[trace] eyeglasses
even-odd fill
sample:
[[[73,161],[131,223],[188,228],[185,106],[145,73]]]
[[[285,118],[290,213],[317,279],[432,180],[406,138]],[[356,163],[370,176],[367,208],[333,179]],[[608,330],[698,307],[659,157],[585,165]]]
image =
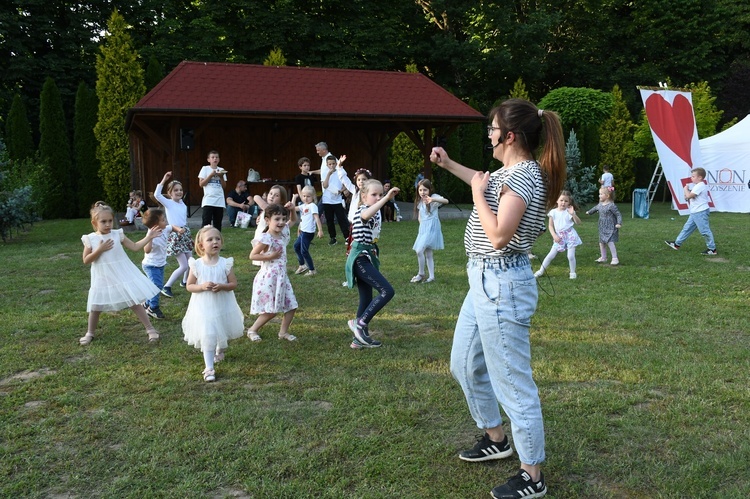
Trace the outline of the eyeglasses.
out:
[[[496,130],[500,130],[502,128],[489,125],[485,128],[487,128],[487,134],[490,135]]]

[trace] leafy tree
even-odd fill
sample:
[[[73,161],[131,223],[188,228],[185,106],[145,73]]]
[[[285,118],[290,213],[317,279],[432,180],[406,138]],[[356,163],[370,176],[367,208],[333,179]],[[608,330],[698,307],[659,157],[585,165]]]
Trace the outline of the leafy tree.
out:
[[[390,179],[393,186],[402,189],[397,198],[403,201],[412,201],[414,198],[414,182],[417,176],[423,168],[424,160],[422,154],[410,138],[404,133],[400,133],[393,141],[390,151]],[[422,132],[416,132],[421,138]]]
[[[270,52],[269,56],[263,61],[263,65],[268,66],[285,66],[287,61],[286,60],[281,49],[275,46]]]
[[[742,119],[750,113],[750,87],[748,83],[750,80],[750,60],[745,59],[735,61],[731,64],[728,76],[724,82],[723,90],[720,94],[721,101],[728,117]]]
[[[564,129],[574,129],[580,137],[579,143],[582,153],[582,164],[594,164],[598,159],[598,128],[610,116],[612,109],[612,96],[599,90],[588,88],[577,88],[563,87],[550,91],[539,103],[539,108],[554,110],[559,114]]]
[[[46,168],[46,182],[42,184],[43,189],[41,193],[40,204],[42,215],[46,218],[67,218],[73,215],[75,202],[72,197],[71,180],[73,165],[71,160],[70,147],[61,97],[53,79],[48,77],[45,82],[40,99],[40,136],[39,151],[40,157]]]
[[[151,56],[144,76],[144,83],[147,91],[149,91],[157,85],[164,77],[164,69],[155,56]],[[80,92],[80,85],[79,90]]]
[[[134,49],[124,18],[115,10],[109,19],[108,32],[96,61],[97,80],[96,91],[99,99],[98,120],[94,128],[94,132],[99,144],[97,156],[101,164],[100,174],[105,194],[105,200],[112,205],[116,205],[126,200],[132,184],[129,162],[128,138],[125,129],[125,119],[128,110],[134,106],[145,93],[145,86],[143,82],[143,71],[138,61],[138,54]]]
[[[608,165],[615,179],[615,184],[621,200],[626,199],[622,196],[628,196],[635,184],[635,173],[633,155],[633,134],[636,127],[632,121],[621,91],[618,85],[615,85],[612,91],[613,103],[612,115],[603,123],[600,132],[601,156],[601,165]]]
[[[575,130],[571,130],[566,146],[566,154],[567,176],[565,185],[565,189],[571,192],[576,202],[580,204],[588,203],[594,200],[594,195],[598,190],[594,177],[596,168],[593,166],[587,167],[583,167],[581,161],[581,155]],[[559,193],[549,193],[557,198]]]
[[[98,102],[96,92],[81,82],[76,97],[74,127],[74,148],[76,179],[77,217],[87,217],[91,205],[102,197],[102,185],[99,176],[100,163],[96,156],[97,142],[94,132],[94,128],[97,122]]]
[[[20,95],[16,93],[6,123],[6,132],[5,137],[7,144],[7,151],[8,155],[11,160],[18,161],[31,158],[34,153],[34,146],[31,129],[27,114],[26,107]]]

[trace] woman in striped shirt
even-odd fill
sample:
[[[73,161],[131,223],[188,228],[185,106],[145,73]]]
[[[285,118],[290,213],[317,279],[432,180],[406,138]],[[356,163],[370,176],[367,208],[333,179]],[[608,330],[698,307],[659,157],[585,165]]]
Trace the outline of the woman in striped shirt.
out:
[[[522,99],[509,99],[489,112],[488,134],[492,145],[494,158],[504,166],[492,174],[475,171],[453,161],[441,147],[432,148],[431,160],[471,186],[474,206],[466,228],[464,242],[468,259],[467,270],[470,287],[456,323],[451,356],[451,371],[463,389],[473,418],[485,434],[473,448],[460,453],[459,458],[468,461],[483,461],[509,457],[513,451],[503,430],[498,401],[508,416],[521,465],[521,470],[506,483],[492,489],[493,497],[542,497],[547,491],[540,465],[545,460],[543,423],[538,390],[532,377],[529,333],[530,321],[537,305],[538,294],[528,255],[536,238],[545,230],[545,213],[554,206],[555,199],[547,194],[560,192],[564,184],[566,171],[563,134],[558,116]],[[533,157],[540,145],[544,145],[538,161]]]

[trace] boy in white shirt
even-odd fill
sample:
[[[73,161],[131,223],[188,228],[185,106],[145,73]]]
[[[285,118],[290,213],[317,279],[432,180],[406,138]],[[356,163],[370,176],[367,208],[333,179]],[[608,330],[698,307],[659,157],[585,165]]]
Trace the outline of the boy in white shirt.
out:
[[[203,189],[204,193],[202,201],[202,226],[211,225],[221,232],[224,209],[226,207],[224,193],[226,185],[226,170],[218,166],[220,158],[217,151],[213,150],[208,153],[207,160],[209,164],[202,167],[199,173],[199,184]]]
[[[709,206],[708,187],[704,180],[706,176],[706,171],[702,168],[696,168],[691,171],[691,178],[692,182],[684,186],[684,196],[689,205],[689,216],[682,230],[675,241],[665,241],[665,243],[673,249],[678,250],[684,241],[697,229],[704,238],[708,248],[700,254],[706,255],[716,255],[717,253],[715,242],[709,224]]]

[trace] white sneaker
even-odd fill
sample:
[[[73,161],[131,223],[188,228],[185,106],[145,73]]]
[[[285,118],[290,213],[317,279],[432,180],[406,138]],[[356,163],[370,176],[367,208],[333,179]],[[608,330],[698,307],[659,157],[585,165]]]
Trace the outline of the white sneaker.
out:
[[[577,274],[575,272],[571,272],[573,273],[570,273],[570,279],[575,279],[577,278]]]
[[[617,258],[613,258],[611,261],[611,265],[615,266],[619,264],[619,259]]]
[[[302,274],[308,270],[308,266],[306,265],[300,265],[295,272],[296,275]]]
[[[542,276],[544,272],[544,269],[540,269],[540,270],[534,273],[534,277],[538,278]]]

